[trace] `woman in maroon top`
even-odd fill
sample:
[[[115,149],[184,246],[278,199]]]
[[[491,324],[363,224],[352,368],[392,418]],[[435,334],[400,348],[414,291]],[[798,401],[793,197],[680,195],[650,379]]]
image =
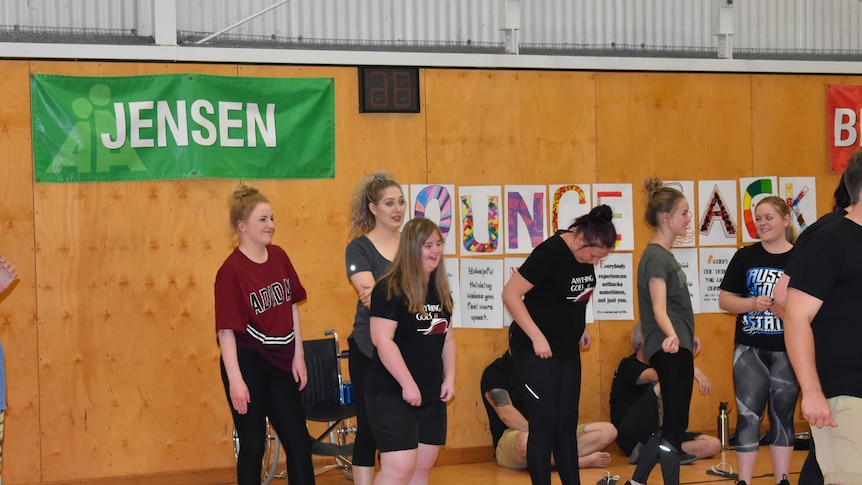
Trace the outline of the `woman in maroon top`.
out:
[[[284,445],[287,456],[288,484],[314,484],[314,476],[311,458],[311,446],[299,391],[305,387],[307,378],[297,304],[306,298],[306,293],[285,251],[271,242],[275,229],[272,209],[266,197],[253,187],[241,184],[230,197],[230,221],[239,243],[219,269],[215,282],[215,315],[218,340],[221,352],[221,374],[241,446],[237,460],[237,485],[259,485],[264,448],[267,416]]]

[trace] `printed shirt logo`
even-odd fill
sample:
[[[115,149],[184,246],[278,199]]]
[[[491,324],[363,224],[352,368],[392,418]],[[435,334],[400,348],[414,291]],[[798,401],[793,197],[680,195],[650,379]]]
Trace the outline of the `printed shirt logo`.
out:
[[[759,311],[755,310],[742,315],[742,331],[749,335],[782,335],[784,331],[783,326],[783,321],[770,310]],[[746,273],[746,285],[750,296],[772,296],[774,285],[783,273],[781,269],[761,267],[750,268]]]
[[[437,304],[427,304],[423,306],[427,315],[422,315],[420,312],[415,315],[417,321],[421,322],[425,321],[429,322],[427,326],[417,328],[416,331],[420,333],[424,336],[433,335],[441,335],[446,334],[449,324],[448,319],[439,316],[442,311],[441,305]]]
[[[290,284],[288,279],[284,279],[283,283],[275,282],[269,286],[262,288],[255,292],[249,293],[250,304],[256,315],[260,314],[272,308],[283,304],[291,300]]]
[[[588,302],[595,286],[595,279],[593,275],[586,275],[572,278],[569,291],[574,295],[566,297],[566,299],[574,303]]]

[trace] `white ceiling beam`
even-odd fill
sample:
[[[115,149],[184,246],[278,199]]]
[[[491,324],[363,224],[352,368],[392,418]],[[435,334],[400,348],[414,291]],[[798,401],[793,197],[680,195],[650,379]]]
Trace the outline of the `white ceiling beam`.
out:
[[[838,61],[753,60],[731,59],[620,57],[478,54],[389,52],[361,52],[353,51],[201,47],[27,43],[0,43],[0,58],[55,60],[111,60],[132,61],[233,63],[252,64],[319,65],[343,65],[347,66],[366,65],[413,66],[436,68],[540,69],[557,70],[695,72],[785,73],[804,74],[862,74],[862,62]],[[194,71],[194,66],[190,66],[188,71]]]

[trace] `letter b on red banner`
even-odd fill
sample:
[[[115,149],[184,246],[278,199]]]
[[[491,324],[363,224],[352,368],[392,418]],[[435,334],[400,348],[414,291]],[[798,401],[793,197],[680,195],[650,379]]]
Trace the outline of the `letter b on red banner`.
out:
[[[842,173],[851,154],[862,146],[862,133],[860,133],[860,118],[862,118],[862,86],[854,85],[832,85],[827,86],[827,122],[830,147],[830,159],[832,171]]]

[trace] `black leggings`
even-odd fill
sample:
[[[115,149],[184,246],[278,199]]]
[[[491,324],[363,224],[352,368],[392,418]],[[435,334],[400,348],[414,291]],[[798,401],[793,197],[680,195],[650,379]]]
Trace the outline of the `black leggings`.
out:
[[[690,351],[681,347],[677,353],[667,353],[661,350],[653,354],[650,359],[650,363],[658,373],[663,406],[662,437],[678,450],[681,450],[681,444],[688,425],[690,406],[694,377],[693,357]]]
[[[663,404],[661,436],[654,435],[647,441],[645,450],[640,454],[637,466],[633,475],[633,480],[645,484],[656,463],[661,461],[663,478],[666,485],[678,485],[681,450],[681,445],[685,437],[685,431],[688,425],[690,403],[694,378],[693,357],[689,350],[681,348],[675,353],[669,353],[659,350],[650,357],[650,363],[658,374]]]
[[[512,356],[519,377],[526,387],[523,391],[529,423],[529,430],[527,450],[527,464],[533,485],[551,485],[551,454],[553,454],[561,480],[564,485],[579,485],[577,437],[578,410],[581,381],[580,353],[556,353],[549,359],[540,359],[531,349],[527,351],[512,349]]]
[[[247,414],[238,414],[231,404],[228,380],[223,361],[221,367],[222,378],[240,443],[240,451],[237,460],[237,485],[260,485],[262,463],[265,441],[265,421],[267,416],[281,441],[287,455],[288,483],[292,485],[315,484],[314,473],[311,458],[311,442],[306,425],[301,396],[291,373],[276,367],[256,352],[248,350],[238,350],[239,366],[250,395]]]
[[[355,466],[371,467],[375,466],[375,457],[377,449],[377,444],[370,427],[367,415],[364,387],[366,372],[372,360],[364,355],[354,340],[348,338],[349,348],[349,367],[352,389],[352,397],[356,412],[357,428],[354,441],[353,455],[352,459]]]

